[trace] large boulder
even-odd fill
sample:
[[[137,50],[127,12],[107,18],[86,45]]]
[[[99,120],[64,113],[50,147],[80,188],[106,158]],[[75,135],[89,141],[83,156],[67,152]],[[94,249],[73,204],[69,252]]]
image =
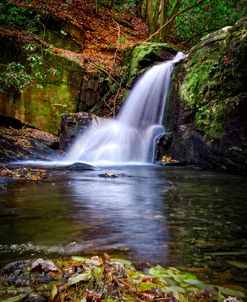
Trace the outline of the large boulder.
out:
[[[180,160],[186,161],[190,164],[216,168],[230,169],[236,171],[247,171],[247,165],[247,81],[247,17],[231,27],[224,28],[205,37],[193,48],[187,58],[175,67],[164,119],[167,131],[172,132],[172,138],[168,144],[160,142],[160,156],[166,154]]]
[[[129,89],[138,77],[144,73],[149,67],[155,64],[168,60],[172,59],[178,50],[175,45],[167,43],[155,43],[148,42],[144,43],[138,44],[136,46],[132,47],[126,49],[124,55],[123,64],[126,68],[125,76],[126,78],[126,85]]]
[[[61,115],[61,126],[59,140],[59,149],[64,151],[65,150],[69,147],[76,137],[78,135],[91,125],[92,120],[88,113],[84,112],[80,112],[78,113],[65,113]]]

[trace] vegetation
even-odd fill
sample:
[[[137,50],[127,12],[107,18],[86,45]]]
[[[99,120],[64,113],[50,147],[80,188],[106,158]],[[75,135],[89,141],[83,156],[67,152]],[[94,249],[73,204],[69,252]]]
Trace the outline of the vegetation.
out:
[[[234,295],[243,299],[244,294],[236,290],[232,290],[227,288],[206,284],[198,279],[194,274],[182,272],[174,268],[165,269],[160,266],[150,268],[145,274],[136,270],[128,260],[110,258],[106,253],[103,257],[84,258],[75,256],[70,260],[58,260],[54,262],[47,260],[39,259],[35,261],[21,261],[3,268],[3,275],[5,282],[12,283],[4,290],[0,290],[0,297],[2,302],[29,301],[72,301],[85,302],[89,301],[106,302],[128,301],[129,302],[154,301],[179,302],[211,302],[223,301],[224,297],[226,297]],[[231,298],[233,302],[239,302],[238,298]],[[18,279],[18,285],[14,280]]]
[[[49,58],[53,53],[50,49],[47,48],[43,49],[43,47],[34,42],[29,43],[25,43],[22,47],[22,57],[19,62],[14,61],[5,65],[1,65],[2,72],[0,74],[0,91],[16,91],[22,93],[26,87],[35,84],[39,88],[43,88],[42,84],[45,80],[49,74],[55,75],[59,72],[57,70],[51,67],[49,68],[48,64]]]
[[[191,54],[189,61],[186,65],[187,73],[181,88],[181,95],[190,108],[194,110],[195,114],[195,123],[205,134],[206,138],[215,140],[222,138],[226,130],[225,126],[231,115],[240,103],[244,101],[244,88],[243,83],[245,80],[245,75],[241,70],[245,65],[246,46],[245,48],[246,36],[242,33],[246,32],[246,22],[244,19],[237,23],[238,31],[230,31],[229,28],[220,30],[208,37],[207,42],[203,41],[197,46]],[[211,48],[207,45],[211,40]]]
[[[175,53],[178,46],[187,49],[195,44],[203,36],[224,26],[231,25],[247,13],[246,0],[133,0],[129,1],[111,0],[101,0],[87,1],[81,0],[61,1],[3,0],[0,4],[0,33],[10,37],[11,45],[0,45],[1,49],[8,49],[6,57],[1,58],[0,71],[0,92],[9,95],[18,94],[23,96],[26,89],[31,86],[37,88],[34,103],[28,98],[19,117],[24,112],[30,115],[30,120],[36,126],[32,114],[36,116],[50,131],[56,131],[60,114],[65,111],[85,110],[77,104],[83,103],[82,95],[83,85],[89,83],[87,92],[95,93],[90,76],[99,73],[99,84],[100,102],[94,103],[85,109],[103,115],[102,102],[114,117],[124,93],[124,86],[129,86],[140,72],[156,59],[156,52],[169,48],[171,53]],[[4,274],[0,281],[0,300],[5,302],[24,301],[34,301],[36,296],[38,301],[72,301],[84,302],[89,301],[115,302],[120,301],[165,301],[169,302],[222,301],[228,296],[245,297],[242,292],[208,284],[200,281],[195,275],[182,272],[174,268],[165,269],[159,266],[149,269],[145,274],[137,271],[127,260],[111,259],[105,255],[88,259],[77,257],[67,261],[58,260],[47,268],[45,261],[33,262],[27,261],[25,265],[11,272],[13,279],[9,279],[9,273]],[[220,140],[224,134],[226,119],[242,100],[235,95],[244,92],[243,83],[245,82],[237,61],[244,60],[246,53],[246,28],[241,42],[239,36],[230,41],[227,51],[217,45],[217,49],[207,48],[203,53],[197,51],[203,44],[193,51],[190,59],[183,68],[187,68],[185,78],[181,88],[181,97],[194,112],[196,125],[205,135],[208,140]],[[0,170],[0,176],[20,180],[38,181],[47,177],[45,170],[20,168],[10,169],[2,166]],[[1,134],[1,145],[8,145],[1,156],[1,160],[11,160],[23,155],[17,152],[21,148],[9,144],[13,138],[13,132],[4,128]],[[75,51],[71,51],[62,46],[52,44],[56,39],[57,32],[64,40],[70,39],[76,44]],[[119,63],[124,49],[137,45],[131,53],[131,60],[121,68]],[[33,148],[17,132],[18,143],[29,149]],[[45,91],[44,85],[59,82],[57,95],[53,86]],[[76,79],[76,91],[72,95],[68,87]],[[179,163],[168,156],[162,159],[167,164]],[[115,178],[118,174],[104,173],[100,177]],[[53,16],[60,19],[48,29],[48,24],[54,22]],[[29,152],[24,156],[35,158],[36,154]],[[16,99],[12,100],[14,110],[18,107]],[[88,82],[84,81],[86,72],[89,72]],[[227,30],[219,37],[224,40]],[[172,42],[175,46],[171,46],[162,42]],[[44,15],[49,16],[44,24]],[[64,56],[69,60],[64,63]],[[17,276],[20,283],[15,283]],[[230,301],[237,302],[237,297]]]
[[[37,32],[38,28],[41,24],[40,17],[41,19],[41,14],[34,10],[17,6],[17,5],[7,0],[3,0],[0,4],[0,25],[7,28],[11,29],[26,30],[30,32]]]
[[[148,25],[150,33],[149,41],[152,40],[164,42],[171,41],[180,41],[181,43],[195,41],[203,35],[216,30],[225,26],[233,24],[242,17],[246,15],[247,11],[245,0],[238,1],[234,0],[223,1],[213,0],[190,0],[186,1],[174,0],[141,0],[123,1],[95,0],[96,10],[98,11],[100,6],[115,7],[116,9],[125,10],[135,15],[140,16],[145,20]]]

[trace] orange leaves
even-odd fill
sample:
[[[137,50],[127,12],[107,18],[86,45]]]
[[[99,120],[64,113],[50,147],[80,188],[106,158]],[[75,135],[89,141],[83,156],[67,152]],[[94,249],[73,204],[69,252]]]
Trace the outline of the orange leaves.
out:
[[[67,57],[80,63],[89,72],[94,71],[98,66],[102,66],[109,72],[114,71],[114,67],[121,57],[121,51],[127,47],[135,45],[146,38],[148,33],[148,29],[145,23],[141,20],[127,13],[118,14],[112,9],[101,7],[96,15],[94,1],[78,0],[69,1],[49,0],[36,1],[31,0],[27,2],[24,0],[14,0],[12,1],[24,7],[35,8],[43,12],[56,16],[78,28],[83,32],[83,35],[76,36],[76,42],[82,46],[82,51],[78,53],[69,52],[64,49],[59,49],[49,45],[57,54]],[[72,32],[69,34],[73,37]]]
[[[9,177],[14,179],[15,180],[20,180],[37,181],[41,180],[47,177],[47,173],[46,171],[42,169],[24,168],[18,168],[14,169],[10,168],[4,168],[0,169],[0,176],[3,177]]]

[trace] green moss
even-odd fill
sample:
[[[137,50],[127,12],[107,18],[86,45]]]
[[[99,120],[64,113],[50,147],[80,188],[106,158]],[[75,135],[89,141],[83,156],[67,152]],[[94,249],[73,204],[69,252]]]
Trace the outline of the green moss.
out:
[[[240,99],[238,96],[245,90],[246,76],[246,46],[247,42],[246,27],[246,18],[236,30],[229,28],[217,32],[203,39],[203,41],[193,49],[192,53],[185,63],[186,75],[182,83],[180,91],[180,96],[195,113],[195,122],[199,129],[203,131],[208,139],[219,139],[223,137],[228,120],[231,114],[238,104]]]
[[[24,71],[29,75],[30,79],[24,90],[20,90],[18,85],[13,86],[16,82],[12,82],[11,89],[6,90],[1,100],[2,108],[1,106],[2,113],[19,119],[23,122],[44,130],[57,134],[60,124],[60,115],[65,112],[75,112],[77,105],[81,82],[81,78],[84,72],[83,68],[76,62],[67,59],[61,56],[55,54],[49,49],[42,48],[36,43],[30,44],[22,44],[18,45],[19,59]],[[3,58],[8,62],[12,58]],[[2,58],[1,62],[5,63]],[[21,82],[18,80],[17,84]],[[15,80],[20,78],[15,78]]]
[[[124,64],[127,65],[127,87],[141,74],[143,74],[148,67],[155,62],[160,62],[165,60],[165,56],[169,60],[173,52],[175,54],[179,50],[174,46],[167,43],[144,43],[138,45],[132,49],[128,49],[125,53],[124,58],[125,56]]]
[[[75,112],[76,108],[80,84],[80,77],[77,77],[84,71],[77,64],[59,56],[53,55],[49,60],[50,67],[56,70],[56,74],[47,74],[44,82],[39,83],[42,87],[33,86],[30,90],[26,92],[25,103],[26,116],[27,120],[31,116],[30,123],[37,127],[53,133],[57,133],[60,123],[60,115],[65,112]]]

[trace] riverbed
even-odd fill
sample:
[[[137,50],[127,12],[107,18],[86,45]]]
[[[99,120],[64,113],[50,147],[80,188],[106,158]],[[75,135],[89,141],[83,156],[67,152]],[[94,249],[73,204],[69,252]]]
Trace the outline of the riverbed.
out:
[[[164,266],[176,266],[190,268],[208,268],[217,272],[227,271],[231,269],[240,269],[242,273],[241,280],[228,280],[233,283],[240,282],[241,287],[247,284],[246,272],[235,266],[247,262],[247,178],[240,176],[180,167],[169,167],[158,165],[134,166],[102,167],[92,171],[53,171],[48,179],[35,183],[13,185],[0,192],[0,253],[1,265],[18,259],[64,257],[72,255],[85,255],[106,252],[111,255],[130,259],[137,266],[160,264]]]

